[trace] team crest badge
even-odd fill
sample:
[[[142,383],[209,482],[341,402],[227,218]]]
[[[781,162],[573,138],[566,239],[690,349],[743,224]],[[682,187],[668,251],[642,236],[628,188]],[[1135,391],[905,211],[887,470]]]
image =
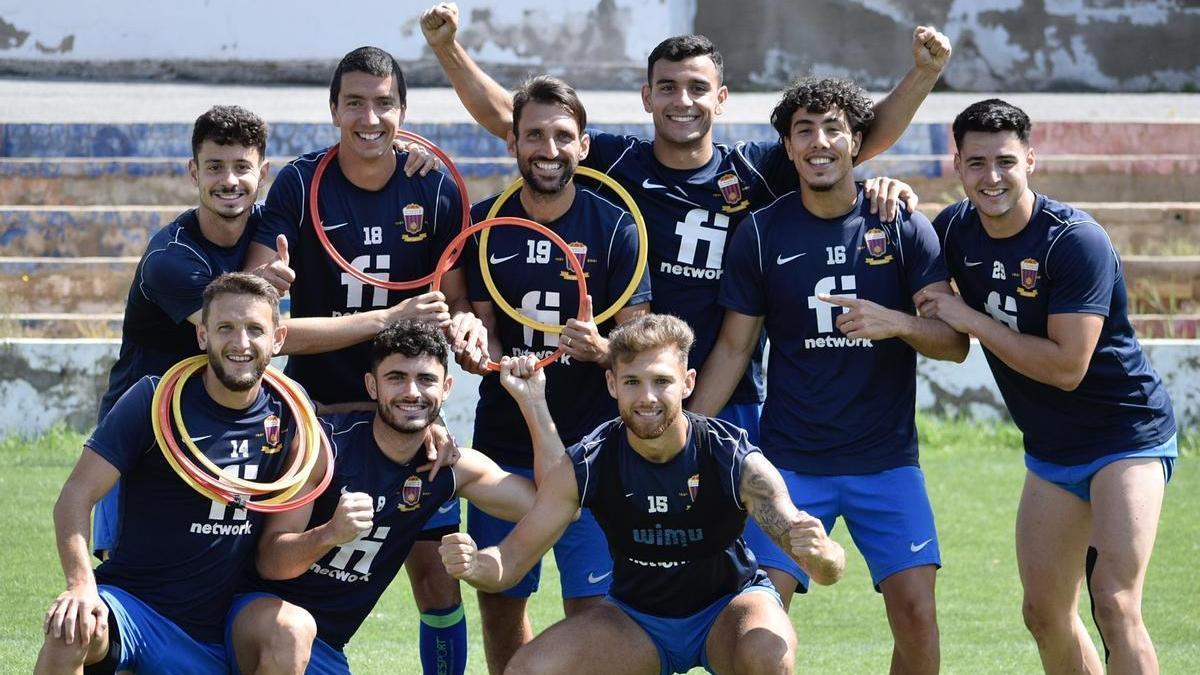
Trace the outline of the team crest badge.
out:
[[[743,198],[743,192],[740,180],[735,173],[730,172],[722,175],[718,178],[717,183],[722,196],[726,203],[722,208],[723,211],[728,212],[739,211],[747,207],[747,202]]]
[[[700,484],[700,479],[699,474],[694,474],[688,478],[687,484],[689,497],[694,502],[696,500]]]
[[[579,263],[581,268],[586,266],[588,249],[586,244],[579,242],[570,242],[568,246],[575,258]],[[568,261],[564,258],[564,269],[560,274],[564,279],[573,280],[577,278]],[[585,270],[584,277],[589,279],[589,275]]]
[[[422,479],[418,476],[413,475],[407,478],[402,486],[401,497],[401,503],[398,507],[400,511],[410,511],[419,508],[422,489]]]
[[[1017,292],[1024,297],[1036,297],[1037,293],[1036,287],[1039,268],[1039,264],[1037,260],[1030,258],[1020,261],[1020,285],[1017,289]]]
[[[401,238],[406,242],[414,242],[423,240],[428,236],[424,231],[424,208],[420,204],[410,203],[402,209],[403,221],[405,233]]]
[[[864,234],[864,241],[867,252],[872,256],[864,261],[871,265],[879,265],[889,263],[893,259],[891,255],[885,255],[887,252],[887,238],[885,232],[879,228],[871,228]]]
[[[264,429],[265,444],[260,451],[264,454],[273,454],[278,452],[282,449],[281,436],[281,419],[277,416],[273,414],[265,418],[263,423]]]

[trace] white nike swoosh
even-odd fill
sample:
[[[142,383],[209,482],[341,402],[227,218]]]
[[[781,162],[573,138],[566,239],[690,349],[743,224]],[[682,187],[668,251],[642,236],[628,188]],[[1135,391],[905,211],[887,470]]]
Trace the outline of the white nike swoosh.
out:
[[[629,493],[624,496],[627,498],[634,496],[635,493]]]
[[[979,261],[973,262],[969,261],[964,255],[963,261],[965,266],[972,267],[977,266],[983,264],[983,261]]]
[[[326,226],[322,226],[323,231],[329,231],[334,230],[340,228],[349,224],[348,222],[344,222],[336,225]]]
[[[340,494],[345,494],[349,493],[348,487],[347,485],[343,485],[340,490]]]
[[[455,507],[458,501],[451,501],[438,508],[438,513],[444,514],[447,513]]]
[[[514,258],[520,254],[514,254],[501,258],[497,258],[493,253],[490,258],[491,264],[499,264]]]
[[[668,189],[667,186],[651,182],[649,179],[644,179],[642,185],[643,189],[661,189],[665,190]]]
[[[919,552],[927,546],[932,540],[932,537],[919,544],[917,544],[910,542],[910,551],[914,553]]]
[[[602,581],[612,574],[611,570],[603,574],[597,576],[592,573],[588,573],[588,582],[593,585]]]
[[[785,264],[802,256],[806,255],[806,252],[793,255],[785,258],[780,254],[777,258],[777,265],[781,265]]]
[[[212,435],[204,435],[206,436],[192,437],[189,439],[193,442],[196,442],[208,439],[212,437]]]

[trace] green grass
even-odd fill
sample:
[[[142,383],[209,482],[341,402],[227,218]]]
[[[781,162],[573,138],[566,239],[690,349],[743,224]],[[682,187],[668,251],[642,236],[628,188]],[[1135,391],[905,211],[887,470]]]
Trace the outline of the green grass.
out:
[[[1022,625],[1012,529],[1024,473],[1018,433],[1010,426],[921,419],[922,459],[937,517],[945,565],[938,578],[938,606],[944,673],[1031,673],[1040,671],[1035,646]],[[5,516],[0,525],[0,571],[7,609],[0,615],[0,662],[5,672],[29,672],[39,644],[42,611],[63,586],[54,546],[50,510],[58,489],[77,456],[83,436],[56,431],[32,443],[11,439],[0,442],[0,505]],[[1167,492],[1154,557],[1147,577],[1144,616],[1156,644],[1163,673],[1200,673],[1200,577],[1194,572],[1200,549],[1200,484],[1191,469],[1200,444],[1194,435],[1183,439],[1177,473]],[[791,613],[800,641],[796,672],[829,673],[883,673],[888,669],[892,642],[880,598],[872,589],[865,565],[840,524],[834,535],[849,551],[846,578],[840,583],[796,598]],[[404,574],[400,575],[351,644],[348,652],[356,673],[364,675],[418,671],[416,615]],[[543,575],[543,591],[530,603],[535,632],[561,617],[557,575],[551,562]],[[474,594],[468,591],[465,598],[472,642],[469,673],[485,673]]]

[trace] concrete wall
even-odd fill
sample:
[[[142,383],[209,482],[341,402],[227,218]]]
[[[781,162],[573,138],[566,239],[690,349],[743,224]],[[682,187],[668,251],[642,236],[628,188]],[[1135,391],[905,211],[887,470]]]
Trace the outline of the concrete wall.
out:
[[[797,74],[848,75],[873,88],[889,89],[911,64],[910,37],[914,25],[927,22],[944,30],[954,41],[955,56],[942,82],[961,91],[1149,90],[1194,91],[1200,78],[1200,52],[1193,40],[1200,32],[1200,6],[1188,0],[814,0],[594,0],[552,4],[537,0],[462,0],[462,43],[493,72],[509,83],[529,71],[550,71],[586,88],[622,88],[642,82],[645,54],[666,35],[696,31],[712,36],[726,55],[728,81],[736,88],[777,88]],[[427,52],[416,19],[431,0],[356,3],[352,10],[338,11],[322,0],[236,4],[229,0],[194,3],[150,3],[140,0],[83,3],[76,0],[0,0],[0,74],[54,74],[90,78],[172,78],[251,82],[324,82],[335,59],[360,44],[383,45],[404,61],[413,84],[442,84],[441,72]]]
[[[97,403],[106,385],[108,371],[117,353],[118,342],[114,340],[40,340],[0,339],[0,435],[35,436],[60,421],[83,432],[93,427]],[[974,419],[1008,419],[1007,413],[978,344],[974,342],[965,365],[919,359],[917,401],[919,409],[945,415],[958,415]],[[1181,430],[1193,430],[1200,422],[1200,342],[1179,340],[1145,340],[1143,346],[1170,391]],[[454,434],[464,442],[471,437],[475,406],[478,399],[478,377],[464,373],[454,366],[455,385],[444,415]]]

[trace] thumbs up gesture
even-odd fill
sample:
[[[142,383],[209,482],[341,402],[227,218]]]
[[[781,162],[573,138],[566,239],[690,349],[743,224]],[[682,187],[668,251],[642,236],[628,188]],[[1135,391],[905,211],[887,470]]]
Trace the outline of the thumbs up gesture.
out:
[[[287,237],[280,233],[276,239],[276,252],[271,261],[255,269],[254,273],[269,282],[278,290],[281,295],[287,292],[297,276],[290,266]]]
[[[608,348],[608,341],[600,335],[596,326],[592,309],[592,297],[588,295],[582,308],[584,319],[569,319],[559,337],[559,344],[567,355],[582,361],[602,363],[607,360]]]

